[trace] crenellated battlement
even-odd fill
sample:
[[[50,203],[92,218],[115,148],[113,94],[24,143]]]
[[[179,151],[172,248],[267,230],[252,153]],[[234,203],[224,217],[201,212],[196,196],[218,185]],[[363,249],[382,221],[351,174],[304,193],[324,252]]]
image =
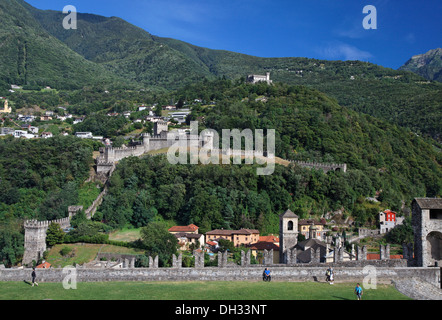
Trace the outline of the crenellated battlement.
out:
[[[291,164],[292,163],[299,166],[304,167],[310,168],[321,169],[325,171],[323,172],[340,170],[346,173],[347,169],[347,164],[343,163],[339,164],[340,163],[322,163],[310,161],[299,161],[289,160]]]

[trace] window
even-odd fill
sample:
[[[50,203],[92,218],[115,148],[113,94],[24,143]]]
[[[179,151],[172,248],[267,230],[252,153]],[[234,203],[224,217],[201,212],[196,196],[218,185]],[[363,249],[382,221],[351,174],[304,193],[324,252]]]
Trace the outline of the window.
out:
[[[293,230],[293,221],[289,221],[288,224],[288,230],[291,231]]]
[[[442,220],[442,209],[430,209],[430,219],[435,219]]]

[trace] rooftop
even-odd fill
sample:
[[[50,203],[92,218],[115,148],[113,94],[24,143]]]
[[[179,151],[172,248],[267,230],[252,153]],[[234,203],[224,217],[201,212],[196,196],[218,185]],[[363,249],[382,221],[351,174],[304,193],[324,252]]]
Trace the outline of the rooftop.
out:
[[[193,224],[191,224],[187,226],[174,226],[168,229],[169,232],[194,232],[200,228]]]
[[[222,235],[226,236],[236,234],[241,234],[248,235],[255,234],[259,234],[259,230],[251,229],[230,230],[219,229],[216,229],[206,233],[206,235]]]
[[[425,209],[442,209],[442,198],[416,198],[412,201],[414,202],[414,201],[418,204],[420,208]]]

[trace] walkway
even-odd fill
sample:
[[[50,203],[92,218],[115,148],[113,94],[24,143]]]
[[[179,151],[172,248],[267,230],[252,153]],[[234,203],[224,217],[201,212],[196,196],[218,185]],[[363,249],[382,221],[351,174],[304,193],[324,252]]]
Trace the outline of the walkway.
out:
[[[393,282],[397,290],[407,296],[415,300],[442,300],[442,290],[431,284],[418,278],[409,278],[407,279],[402,279],[394,281]]]

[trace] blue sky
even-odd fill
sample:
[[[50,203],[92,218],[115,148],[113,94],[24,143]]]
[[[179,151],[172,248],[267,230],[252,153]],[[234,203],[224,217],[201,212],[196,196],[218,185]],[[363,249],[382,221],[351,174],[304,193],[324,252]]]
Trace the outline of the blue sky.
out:
[[[65,5],[74,5],[78,12],[96,14],[106,16],[117,16],[157,36],[174,38],[207,48],[228,50],[263,57],[303,57],[332,60],[358,60],[367,61],[395,69],[401,66],[412,56],[442,46],[442,0],[436,0],[285,0],[110,0],[26,0],[38,9],[49,9],[61,11]],[[366,5],[375,5],[377,16],[377,29],[364,30],[362,22],[367,15],[362,12]]]

